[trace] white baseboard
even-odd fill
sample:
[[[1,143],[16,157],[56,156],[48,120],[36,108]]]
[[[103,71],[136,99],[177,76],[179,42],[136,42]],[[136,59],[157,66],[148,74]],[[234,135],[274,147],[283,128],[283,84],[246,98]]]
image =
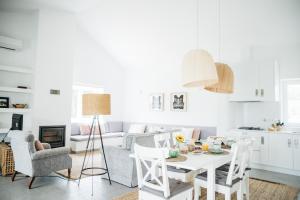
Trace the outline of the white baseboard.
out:
[[[287,174],[291,175],[300,176],[300,171],[296,170],[294,170],[283,168],[272,166],[259,164],[253,163],[250,164],[251,168],[258,169],[260,169],[270,171],[281,173]]]

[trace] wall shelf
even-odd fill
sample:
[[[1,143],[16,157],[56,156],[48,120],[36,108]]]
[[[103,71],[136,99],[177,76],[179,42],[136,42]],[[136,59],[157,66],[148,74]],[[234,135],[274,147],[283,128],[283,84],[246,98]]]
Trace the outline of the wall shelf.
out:
[[[0,113],[26,113],[31,111],[31,109],[26,108],[22,109],[18,108],[0,108]]]
[[[32,92],[32,90],[30,89],[23,89],[12,87],[10,87],[0,86],[0,93],[1,91],[3,92],[7,92],[18,93],[22,93],[31,94]]]
[[[0,71],[12,72],[19,73],[29,74],[33,74],[33,70],[29,68],[17,67],[12,66],[0,65]]]

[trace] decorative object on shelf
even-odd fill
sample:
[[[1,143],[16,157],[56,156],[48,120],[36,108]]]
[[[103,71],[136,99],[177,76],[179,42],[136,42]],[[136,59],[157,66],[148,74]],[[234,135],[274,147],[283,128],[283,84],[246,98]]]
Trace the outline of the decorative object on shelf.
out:
[[[28,89],[28,87],[26,86],[17,86],[17,88],[22,89]]]
[[[217,71],[218,77],[218,82],[214,84],[207,85],[204,89],[205,89],[212,92],[221,93],[233,93],[234,79],[234,77],[233,72],[229,66],[229,65],[220,62],[216,62],[218,63],[215,63]],[[219,27],[218,36],[218,41],[219,45],[218,52],[219,55],[218,56],[219,61],[223,60],[221,58],[221,1],[219,0],[218,3],[218,29]]]
[[[60,90],[54,89],[50,89],[50,94],[55,95],[60,95]]]
[[[150,110],[153,111],[163,111],[164,107],[164,97],[163,93],[157,93],[155,94],[151,94],[150,97]]]
[[[171,93],[170,98],[170,110],[173,111],[186,111],[187,109],[187,94],[185,92],[181,92],[179,93]]]
[[[221,63],[215,63],[216,65],[218,76],[218,83],[211,85],[205,87],[204,90],[205,89],[212,92],[221,93],[233,93],[233,89],[234,79],[233,71],[231,69],[227,64]]]
[[[7,97],[0,97],[0,108],[9,108],[9,98]]]
[[[279,120],[277,122],[272,124],[272,127],[268,128],[268,131],[281,131],[283,126],[284,126],[284,123]]]
[[[12,104],[14,108],[22,109],[27,108],[28,108],[28,105],[26,104]]]
[[[79,186],[82,174],[89,176],[94,176],[108,174],[109,183],[111,184],[110,174],[109,174],[103,142],[99,119],[99,115],[110,115],[111,111],[110,94],[82,94],[82,115],[87,116],[93,116],[93,120],[91,126],[91,127],[84,158],[78,184]],[[94,153],[90,154],[91,158],[86,159],[88,151],[93,153],[95,149],[94,146],[96,134],[96,129],[98,129],[100,137],[101,147],[101,154],[103,157],[105,168],[101,167],[95,167],[93,164],[93,159]],[[92,160],[92,167],[86,167],[87,163],[90,159]],[[93,194],[93,180],[92,182],[92,196]],[[102,170],[99,173],[95,172],[97,170]]]
[[[182,76],[183,86],[186,87],[197,87],[210,85],[214,84],[218,82],[218,77],[216,67],[214,63],[214,61],[212,57],[206,50],[200,49],[199,48],[199,13],[200,15],[199,8],[199,0],[197,0],[196,10],[197,8],[196,15],[196,49],[191,50],[187,52],[183,59],[182,66]]]

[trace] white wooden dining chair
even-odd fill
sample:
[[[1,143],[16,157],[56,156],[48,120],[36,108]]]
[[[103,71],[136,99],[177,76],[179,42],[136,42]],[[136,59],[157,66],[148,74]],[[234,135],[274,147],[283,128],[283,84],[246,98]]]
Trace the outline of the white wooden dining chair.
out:
[[[227,172],[219,170],[216,170],[216,188],[215,186],[216,191],[225,195],[225,200],[231,200],[231,193],[237,192],[237,199],[242,200],[243,194],[242,187],[244,172],[245,174],[246,163],[248,159],[248,144],[244,142],[239,142],[232,145],[231,153],[233,154],[231,162],[229,167],[229,171]],[[198,200],[201,195],[201,187],[207,188],[207,172],[204,172],[197,175],[194,180],[194,187],[195,191],[194,200]]]
[[[190,182],[193,177],[197,172],[195,172],[191,170],[173,167],[174,166],[167,166],[167,173],[169,178],[174,178],[172,179],[180,180],[184,182]],[[154,139],[155,147],[158,148],[165,148],[170,149],[171,145],[170,144],[171,137],[172,138],[170,133],[162,133],[164,134],[160,134],[154,135]]]
[[[137,171],[138,182],[139,194],[139,200],[162,200],[166,199],[175,200],[192,200],[193,187],[190,183],[186,183],[172,179],[167,178],[167,168],[163,149],[159,148],[153,148],[145,147],[135,144],[134,149]],[[162,173],[160,177],[155,173],[155,169],[157,166],[161,166],[161,171]],[[148,181],[151,176],[152,181]]]

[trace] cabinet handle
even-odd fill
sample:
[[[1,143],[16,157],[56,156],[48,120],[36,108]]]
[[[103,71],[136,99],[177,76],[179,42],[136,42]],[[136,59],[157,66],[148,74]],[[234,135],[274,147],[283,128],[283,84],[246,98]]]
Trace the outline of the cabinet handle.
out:
[[[261,93],[262,98],[264,95],[264,89],[261,89],[260,91]]]
[[[288,147],[290,148],[291,147],[291,143],[292,143],[291,139],[288,139]]]
[[[264,145],[264,138],[265,137],[261,136],[261,144]]]
[[[255,89],[255,96],[258,96],[259,92],[259,90],[257,89]]]

